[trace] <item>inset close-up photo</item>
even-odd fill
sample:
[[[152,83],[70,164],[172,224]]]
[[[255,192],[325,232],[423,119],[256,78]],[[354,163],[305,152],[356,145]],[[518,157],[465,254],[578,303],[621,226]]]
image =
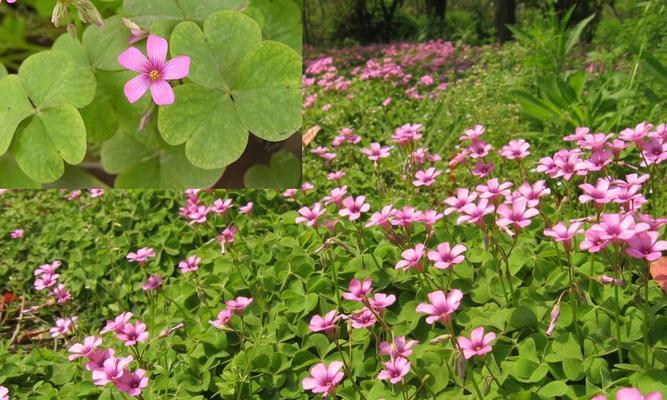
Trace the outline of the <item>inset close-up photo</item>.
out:
[[[19,0],[0,3],[0,188],[135,188],[158,189],[213,188],[298,188],[301,178],[301,118],[302,15],[300,2],[293,0],[94,0]],[[279,164],[281,172],[261,173]]]

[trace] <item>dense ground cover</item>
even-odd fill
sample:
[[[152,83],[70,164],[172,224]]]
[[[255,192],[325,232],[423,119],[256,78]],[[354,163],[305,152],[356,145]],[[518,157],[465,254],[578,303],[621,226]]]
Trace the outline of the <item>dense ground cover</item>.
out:
[[[663,123],[664,91],[647,71],[656,64],[634,53],[614,68],[591,66],[580,49],[549,73],[549,81],[564,80],[575,93],[562,99],[534,83],[545,61],[525,42],[500,48],[473,48],[438,41],[324,51],[309,48],[304,76],[306,176],[301,189],[284,191],[92,192],[6,192],[1,195],[0,274],[3,278],[1,384],[12,398],[145,398],[301,399],[322,397],[347,399],[560,398],[658,399],[667,394],[666,290],[662,251],[667,250],[664,188],[667,130]],[[284,175],[284,160],[278,157],[256,177]]]

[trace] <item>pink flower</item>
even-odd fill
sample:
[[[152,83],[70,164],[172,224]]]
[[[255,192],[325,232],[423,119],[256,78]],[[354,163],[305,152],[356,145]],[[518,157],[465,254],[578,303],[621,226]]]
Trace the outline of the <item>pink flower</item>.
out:
[[[116,331],[116,335],[118,339],[124,342],[125,346],[132,346],[138,343],[142,343],[146,341],[149,337],[149,333],[146,329],[147,325],[140,321],[138,321],[134,324],[126,323],[121,330]]]
[[[580,247],[581,250],[586,250],[591,253],[595,253],[601,251],[609,245],[610,241],[611,240],[605,239],[606,235],[602,232],[594,229],[590,229],[585,232],[585,239],[581,242]]]
[[[223,215],[229,210],[233,207],[233,202],[231,199],[227,199],[223,201],[222,199],[216,199],[214,202],[212,208],[211,206],[211,211],[212,211],[219,215]]]
[[[60,304],[64,304],[71,300],[72,296],[70,291],[62,284],[58,284],[54,289],[53,287],[52,293],[56,298],[57,303]]]
[[[447,294],[442,291],[437,291],[429,293],[428,296],[430,303],[420,303],[416,308],[416,312],[430,315],[426,319],[427,323],[432,325],[437,321],[447,324],[450,319],[450,315],[454,313],[459,308],[463,293],[458,289],[454,289]]]
[[[570,251],[572,246],[572,239],[577,235],[582,233],[584,231],[581,228],[582,222],[572,222],[568,228],[563,222],[560,222],[550,228],[544,229],[544,235],[552,238],[558,242],[561,242],[566,250],[566,251]]]
[[[302,384],[303,388],[316,394],[322,394],[323,397],[328,397],[334,394],[337,386],[342,380],[344,376],[344,374],[341,370],[344,364],[339,361],[335,361],[327,365],[323,363],[319,363],[310,370],[310,376],[303,379]]]
[[[485,127],[482,125],[476,125],[471,129],[465,130],[463,135],[459,137],[460,142],[461,141],[474,141],[479,139],[485,132]]]
[[[24,237],[24,233],[25,233],[23,229],[16,229],[10,233],[10,237],[13,239],[19,239]]]
[[[465,214],[458,217],[457,222],[458,225],[465,223],[474,223],[480,226],[484,226],[484,216],[490,214],[495,210],[495,206],[489,204],[488,199],[480,199],[478,204],[470,203],[463,207],[461,211]]]
[[[51,274],[55,273],[55,271],[62,265],[62,261],[57,260],[55,261],[54,261],[50,264],[44,264],[40,266],[34,271],[34,275],[36,276],[48,273]]]
[[[252,203],[254,202],[248,202],[246,205],[239,207],[239,213],[242,214],[248,215],[252,214],[254,204]]]
[[[376,293],[373,297],[369,298],[369,303],[372,309],[380,313],[386,308],[387,308],[394,304],[396,300],[396,296],[392,294]]]
[[[89,336],[84,339],[83,345],[78,343],[71,346],[68,350],[68,352],[73,353],[67,357],[71,361],[72,361],[81,357],[87,357],[94,351],[102,344],[102,338],[98,336]]]
[[[425,170],[421,170],[416,172],[415,176],[416,180],[413,180],[413,185],[417,187],[426,186],[428,187],[433,185],[436,179],[442,172],[432,167]]]
[[[470,339],[460,335],[457,339],[458,344],[463,353],[465,359],[469,359],[475,356],[481,356],[492,351],[492,348],[490,344],[496,338],[496,334],[494,332],[490,332],[485,335],[484,332],[484,327],[479,327],[471,331]]]
[[[524,198],[517,198],[512,201],[511,204],[503,204],[498,207],[497,213],[502,217],[496,220],[496,224],[501,227],[506,227],[509,225],[513,225],[517,230],[526,227],[531,224],[531,219],[538,215],[539,211],[534,208],[528,208],[528,201]]]
[[[356,198],[349,196],[343,200],[342,204],[344,208],[339,211],[339,215],[343,216],[343,217],[347,216],[350,221],[354,221],[360,218],[361,214],[368,212],[370,208],[369,204],[365,202],[366,196],[357,196]]]
[[[461,212],[466,205],[470,204],[476,200],[478,195],[477,192],[471,192],[467,189],[463,188],[459,188],[456,192],[456,196],[447,198],[443,203],[451,207],[446,208],[443,215],[449,215],[455,212]]]
[[[598,277],[598,281],[602,284],[611,284],[615,286],[623,286],[625,285],[625,281],[621,279],[617,279],[606,275],[602,275]]]
[[[372,311],[365,307],[362,310],[354,312],[349,318],[351,325],[353,329],[360,329],[369,328],[373,326],[376,322],[376,318]]]
[[[253,298],[249,298],[240,296],[235,299],[226,301],[225,303],[228,309],[238,313],[239,315],[243,315],[244,311],[249,305],[253,303]]]
[[[124,312],[117,316],[113,321],[109,320],[106,321],[106,326],[101,330],[99,334],[103,335],[109,332],[119,332],[123,330],[126,323],[132,318],[133,314],[130,312]]]
[[[34,280],[34,286],[35,290],[39,291],[55,286],[60,275],[59,274],[51,273],[47,272],[40,275],[40,277]]]
[[[147,281],[142,285],[142,289],[145,291],[155,290],[160,288],[161,287],[163,283],[163,278],[158,275],[154,274],[150,275]]]
[[[336,322],[340,319],[337,310],[332,310],[323,316],[315,315],[311,318],[309,325],[310,332],[318,332],[325,331],[327,335],[332,336],[334,332],[336,326]]]
[[[379,355],[387,355],[392,358],[396,358],[401,357],[406,358],[412,354],[412,347],[413,347],[420,342],[414,340],[406,341],[405,336],[395,337],[393,343],[385,342],[380,343],[379,348]]]
[[[409,206],[405,206],[400,210],[394,210],[391,221],[392,225],[401,226],[408,226],[413,223],[417,222],[421,219],[422,215],[421,211],[416,210],[414,207]]]
[[[633,388],[621,388],[616,394],[616,400],[663,400],[662,394],[658,392],[653,392],[649,393],[645,396],[642,395],[639,389]]]
[[[352,279],[349,284],[348,288],[348,292],[344,292],[342,295],[343,298],[347,300],[359,302],[363,302],[366,298],[372,291],[372,281],[369,277],[363,281],[363,282],[357,279]]]
[[[384,369],[382,369],[378,375],[378,380],[389,380],[392,384],[396,384],[402,381],[406,375],[410,372],[411,364],[406,358],[398,357],[386,362],[383,362]]]
[[[417,244],[414,248],[403,251],[401,255],[403,260],[398,261],[395,267],[396,269],[407,270],[411,268],[415,268],[421,271],[422,269],[420,262],[425,252],[425,248],[424,244]]]
[[[640,259],[644,259],[650,262],[655,261],[661,257],[663,251],[667,250],[667,241],[659,240],[660,233],[655,231],[648,231],[644,232],[635,233],[630,239],[626,240],[628,246],[625,251],[629,255],[634,258]]]
[[[373,213],[364,227],[381,226],[382,228],[389,229],[392,223],[392,218],[394,215],[394,209],[392,205],[387,205],[379,212]]]
[[[5,387],[1,385],[0,386],[0,400],[9,400],[9,390]],[[8,2],[12,2],[16,0],[8,0]]]
[[[638,232],[649,230],[649,225],[644,223],[636,224],[634,219],[631,215],[615,214],[602,214],[600,223],[592,226],[591,229],[599,231],[602,239],[609,240],[617,242],[627,240],[633,236]]]
[[[474,159],[483,158],[487,156],[492,149],[492,145],[480,140],[476,140],[472,142],[469,148],[470,153],[470,157]]]
[[[511,160],[519,160],[526,157],[531,153],[527,150],[530,148],[530,144],[522,139],[510,141],[508,145],[504,146],[499,153],[505,158]]]
[[[91,198],[98,198],[104,195],[105,192],[104,189],[90,189],[89,192]]]
[[[347,186],[344,186],[332,189],[329,196],[325,196],[322,200],[325,205],[334,204],[339,208],[341,208],[344,206],[342,204],[343,200],[347,194]]]
[[[488,177],[495,169],[494,163],[490,161],[487,163],[481,160],[478,160],[472,170],[472,174],[477,177],[482,178]]]
[[[210,320],[209,323],[215,327],[219,329],[223,329],[230,321],[232,317],[234,314],[233,310],[227,309],[222,309],[217,315],[216,319],[214,320]]]
[[[548,168],[538,169],[538,172],[548,172],[552,178],[564,177],[564,179],[569,181],[573,176],[577,175],[581,176],[587,174],[586,164],[580,157],[580,151],[578,150],[566,151],[568,150],[562,150],[555,155],[553,159],[553,165],[549,165]],[[540,162],[543,166],[548,167],[544,163],[545,159],[541,159]]]
[[[406,124],[394,130],[395,132],[392,136],[392,141],[398,144],[403,147],[414,143],[423,137],[421,132],[424,127],[420,124]]]
[[[383,101],[382,105],[384,106],[382,107],[387,107],[392,104],[393,100],[390,96],[389,98],[387,98]]]
[[[197,271],[202,261],[202,259],[196,255],[192,255],[185,260],[184,261],[180,261],[178,267],[181,273],[193,272]]]
[[[136,371],[132,372],[125,370],[121,378],[115,382],[117,388],[122,391],[133,397],[140,396],[142,389],[148,386],[149,379],[145,375],[145,370],[139,368]]]
[[[434,267],[438,269],[449,269],[458,264],[462,263],[465,259],[462,254],[466,251],[466,247],[464,245],[458,244],[451,248],[449,242],[443,242],[437,246],[437,251],[433,250],[428,252],[428,259],[434,262]]]
[[[510,188],[514,185],[510,182],[506,182],[500,183],[498,179],[495,178],[490,180],[485,184],[478,185],[476,189],[479,194],[479,198],[486,199],[495,200],[502,196],[506,198],[510,196],[511,192]]]
[[[319,218],[321,216],[327,211],[322,207],[320,203],[315,203],[311,208],[307,207],[303,207],[298,210],[300,216],[295,219],[295,224],[303,223],[310,227],[316,226]]]
[[[100,369],[104,369],[104,362],[108,359],[114,357],[115,353],[115,349],[105,349],[99,348],[92,351],[87,355],[88,361],[85,366],[88,371],[94,371]]]
[[[333,172],[327,174],[327,180],[331,181],[335,181],[337,182],[341,180],[342,178],[346,176],[346,172],[341,170]]]
[[[431,229],[434,224],[438,221],[443,218],[443,214],[436,212],[438,211],[432,210],[428,210],[421,212],[421,213],[419,217],[419,221],[423,223],[428,228],[426,229]]]
[[[132,263],[137,263],[142,266],[151,258],[155,257],[156,254],[153,248],[143,247],[136,252],[131,252],[127,255],[127,259]]]
[[[92,375],[93,384],[100,386],[116,381],[122,377],[125,369],[133,360],[133,356],[128,356],[123,358],[119,358],[111,357],[106,359],[103,363],[103,368],[93,370]]]
[[[72,327],[74,323],[79,319],[75,316],[73,317],[65,318],[61,318],[56,320],[56,326],[49,329],[50,335],[53,337],[66,336],[72,333]]]
[[[118,57],[118,63],[129,70],[142,73],[126,83],[124,91],[129,103],[135,103],[150,89],[153,100],[158,106],[173,104],[175,100],[173,90],[167,81],[182,79],[189,75],[190,61],[189,56],[178,56],[167,62],[168,44],[167,40],[155,35],[149,35],[147,43],[148,58],[143,55],[140,50],[134,47],[129,48]]]
[[[643,122],[639,124],[633,129],[631,127],[620,132],[619,138],[627,142],[633,142],[641,149],[642,144],[644,139],[649,133],[654,126],[645,122]]]
[[[133,44],[148,38],[150,32],[143,30],[140,26],[129,19],[123,18],[124,25],[129,29],[131,33],[127,43]]]
[[[378,143],[371,143],[370,147],[361,149],[361,152],[367,156],[370,161],[377,161],[383,158],[388,158],[390,155],[391,147],[387,146],[383,147]]]
[[[597,182],[595,186],[588,184],[582,184],[578,186],[583,190],[584,194],[579,196],[579,201],[582,203],[586,203],[593,200],[598,205],[602,205],[613,201],[616,197],[619,191],[617,188],[610,188],[611,183],[610,180],[600,178]]]
[[[548,196],[552,191],[548,188],[543,180],[539,180],[532,185],[528,182],[524,182],[513,195],[514,198],[519,197],[523,197],[527,199],[529,207],[533,208],[539,206],[539,200],[541,197]]]

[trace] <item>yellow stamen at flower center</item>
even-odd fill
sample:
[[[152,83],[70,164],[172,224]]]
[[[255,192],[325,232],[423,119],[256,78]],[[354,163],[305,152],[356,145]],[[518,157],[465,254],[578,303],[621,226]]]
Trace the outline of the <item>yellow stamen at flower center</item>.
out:
[[[151,70],[149,74],[149,78],[153,81],[156,81],[160,80],[161,77],[159,71],[155,70]]]

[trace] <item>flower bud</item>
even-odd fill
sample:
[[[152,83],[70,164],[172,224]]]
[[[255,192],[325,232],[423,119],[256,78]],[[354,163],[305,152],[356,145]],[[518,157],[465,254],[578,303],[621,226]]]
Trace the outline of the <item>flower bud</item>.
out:
[[[556,303],[551,312],[551,318],[549,326],[546,332],[546,336],[551,336],[555,328],[557,320],[558,320],[560,313],[560,308],[559,303]]]
[[[99,27],[103,27],[104,25],[101,15],[97,9],[94,5],[90,0],[72,0],[72,3],[77,10],[78,10],[80,19],[85,23],[94,24]]]
[[[56,3],[52,15],[51,22],[57,27],[63,26],[69,19],[68,4],[67,2],[61,0]]]

